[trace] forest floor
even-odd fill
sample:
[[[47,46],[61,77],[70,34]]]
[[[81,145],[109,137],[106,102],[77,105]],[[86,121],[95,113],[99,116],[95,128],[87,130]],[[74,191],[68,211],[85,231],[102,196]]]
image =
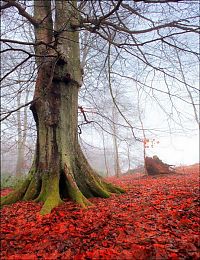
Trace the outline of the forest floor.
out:
[[[135,174],[122,177],[118,179],[114,178],[108,178],[111,182],[117,184],[126,189],[127,193],[119,195],[113,195],[108,199],[94,198],[90,200],[95,204],[87,209],[82,209],[74,203],[68,200],[60,206],[52,211],[49,215],[42,217],[38,214],[41,208],[41,204],[32,202],[21,202],[6,206],[1,210],[1,259],[16,259],[23,260],[42,259],[81,260],[100,259],[104,260],[165,259],[199,259],[199,253],[200,247],[199,234],[200,228],[199,224],[200,216],[199,214],[200,210],[198,203],[199,191],[199,177],[198,164],[194,166],[179,168],[177,174],[164,175],[155,177],[142,176],[141,174]],[[7,189],[2,191],[2,195],[6,195],[11,190]]]

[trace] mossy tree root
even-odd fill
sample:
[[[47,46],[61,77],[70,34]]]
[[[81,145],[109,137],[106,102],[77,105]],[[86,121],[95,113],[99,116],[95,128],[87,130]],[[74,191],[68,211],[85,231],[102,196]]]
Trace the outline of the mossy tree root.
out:
[[[61,198],[69,197],[84,208],[93,204],[87,199],[90,197],[99,197],[106,198],[110,197],[111,193],[122,193],[125,191],[118,187],[104,181],[101,177],[97,175],[89,165],[83,159],[79,163],[74,165],[66,162],[63,170],[58,170],[54,172],[39,172],[35,170],[31,170],[28,176],[20,188],[6,196],[1,199],[1,205],[11,204],[21,200],[27,200],[25,201],[33,200],[36,202],[43,202],[42,208],[40,212],[41,215],[49,214],[52,210],[54,208],[58,206],[63,202]],[[64,172],[65,179],[62,179],[61,177]],[[61,187],[60,184],[64,182],[66,184]],[[68,194],[64,197],[63,194]]]
[[[70,167],[66,166],[68,165],[66,163],[64,166],[64,172],[66,179],[66,185],[67,183],[69,197],[74,201],[81,205],[84,208],[92,204],[83,194],[78,187],[73,174],[70,168]]]
[[[93,195],[94,196],[105,198],[106,198],[110,197],[111,193],[118,193],[118,194],[126,192],[121,188],[116,186],[110,183],[106,183],[99,175],[97,175],[88,163],[88,162],[79,145],[77,151],[76,163],[78,166],[81,173],[81,175],[83,175],[89,189]]]
[[[19,189],[15,190],[6,196],[2,197],[1,200],[1,206],[5,205],[12,204],[23,199],[24,194],[25,194],[28,187],[30,183],[30,180],[26,179],[23,183]]]
[[[77,151],[76,163],[83,178],[87,185],[87,187],[90,192],[93,196],[99,197],[106,198],[110,197],[111,194],[106,188],[101,180],[101,179],[94,171],[88,163],[79,145]],[[79,181],[77,178],[77,183],[79,183]]]
[[[103,180],[103,184],[104,186],[109,192],[113,193],[122,194],[120,193],[125,193],[125,190],[121,188],[110,183],[104,182]]]
[[[24,197],[29,187],[35,172],[35,170],[33,169],[31,169],[27,177],[21,185],[21,186],[6,196],[3,196],[1,199],[1,208],[3,205],[7,205],[12,204],[18,201],[23,200]]]
[[[37,178],[38,174],[36,172],[36,175],[33,175],[33,176],[28,187],[24,196],[23,195],[23,200],[27,201],[35,199],[38,195],[40,191],[41,182],[41,178]]]
[[[34,201],[37,202],[44,202],[44,203],[40,212],[41,215],[50,214],[50,213],[52,210],[54,208],[58,206],[63,202],[60,197],[59,188],[59,174],[55,173],[51,173],[45,172],[42,176],[42,183],[39,195],[38,196]]]

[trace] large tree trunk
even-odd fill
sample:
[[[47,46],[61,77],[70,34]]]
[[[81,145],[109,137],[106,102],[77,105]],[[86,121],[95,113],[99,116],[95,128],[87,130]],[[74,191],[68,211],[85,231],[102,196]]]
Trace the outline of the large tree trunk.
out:
[[[35,158],[32,168],[27,179],[19,190],[14,192],[2,199],[2,204],[7,204],[15,202],[19,200],[32,200],[45,202],[40,213],[45,214],[50,213],[52,209],[60,204],[63,198],[69,197],[80,204],[84,207],[90,204],[87,198],[94,196],[109,197],[112,192],[123,193],[123,190],[105,182],[95,173],[88,163],[78,143],[77,125],[78,113],[78,93],[81,83],[81,75],[78,31],[74,31],[69,22],[76,18],[76,10],[71,6],[76,2],[69,3],[69,1],[56,1],[56,11],[55,28],[60,33],[53,39],[52,31],[51,6],[51,1],[43,0],[37,0],[35,3],[35,16],[40,18],[45,17],[42,26],[35,29],[36,35],[36,40],[45,42],[49,44],[54,40],[54,45],[49,49],[43,45],[36,48],[36,54],[44,57],[37,57],[38,71],[38,75],[35,88],[34,102],[31,107],[36,124],[37,130],[37,140]],[[53,46],[56,51],[53,50]]]

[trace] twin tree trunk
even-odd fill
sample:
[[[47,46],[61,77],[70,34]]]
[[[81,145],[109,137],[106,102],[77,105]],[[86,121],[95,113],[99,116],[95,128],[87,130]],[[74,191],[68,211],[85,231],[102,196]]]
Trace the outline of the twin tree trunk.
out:
[[[58,38],[53,37],[52,23],[52,19],[49,14],[51,13],[51,1],[37,0],[35,3],[35,17],[40,19],[44,17],[42,24],[35,29],[36,41],[41,41],[45,42],[49,45],[53,39],[54,45],[49,49],[40,44],[35,50],[37,56],[38,74],[36,83],[34,96],[35,102],[30,106],[36,123],[37,131],[37,142],[34,162],[30,171],[28,177],[20,188],[2,199],[2,205],[13,203],[19,200],[32,200],[45,202],[44,203],[40,214],[45,214],[50,213],[52,209],[60,204],[64,198],[69,197],[84,207],[91,204],[87,198],[95,196],[104,197],[109,197],[111,193],[121,193],[123,190],[105,182],[95,173],[88,163],[82,151],[78,142],[78,93],[80,86],[81,76],[79,42],[79,36],[77,31],[73,30],[70,23],[73,19],[77,20],[76,8],[72,8],[75,2],[63,1],[55,1],[56,7],[55,29],[59,30]]]

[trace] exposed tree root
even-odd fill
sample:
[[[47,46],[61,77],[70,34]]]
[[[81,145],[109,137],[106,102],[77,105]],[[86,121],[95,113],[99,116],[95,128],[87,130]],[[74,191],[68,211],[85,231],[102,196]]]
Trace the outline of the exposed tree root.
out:
[[[66,177],[68,189],[68,191],[70,198],[79,204],[83,207],[85,207],[92,204],[82,193],[79,189],[77,185],[74,177],[72,172],[69,167],[68,167],[66,163],[64,167],[64,172]]]
[[[117,193],[118,194],[125,193],[125,190],[110,183],[104,182],[103,183],[103,184],[108,191],[112,193]]]
[[[33,200],[37,197],[40,192],[41,185],[41,181],[40,178],[37,178],[37,173],[34,175],[33,176],[29,185],[24,196],[23,195],[23,200],[27,201],[32,200]]]
[[[124,190],[102,180],[102,178],[95,173],[92,169],[87,162],[83,156],[81,160],[79,156],[79,162],[76,166],[72,166],[69,162],[64,164],[64,169],[58,173],[54,172],[38,172],[34,170],[31,170],[27,178],[19,189],[6,196],[1,199],[1,205],[11,204],[21,200],[33,200],[36,202],[42,202],[44,203],[40,212],[41,215],[49,214],[52,210],[54,208],[58,206],[63,202],[62,198],[70,197],[74,201],[84,208],[93,204],[87,199],[90,197],[99,197],[106,198],[110,197],[111,193],[123,193]]]
[[[44,202],[43,206],[40,212],[42,216],[43,215],[48,214],[50,213],[52,209],[56,207],[62,203],[62,201],[60,197],[59,188],[59,178],[58,174],[52,175],[54,174],[45,173],[44,175],[43,173],[42,184],[42,185],[39,196],[35,199],[36,202],[40,202],[40,201]]]
[[[23,200],[24,196],[25,195],[28,188],[30,184],[35,172],[33,167],[32,167],[27,177],[21,185],[21,186],[6,196],[2,197],[1,200],[1,206],[5,205],[12,204],[18,201]]]
[[[60,198],[59,194],[56,194],[56,196],[54,196],[54,193],[51,193],[47,198],[45,201],[41,210],[40,213],[42,215],[50,214],[53,208],[57,207],[58,206],[63,202]]]
[[[6,196],[1,198],[1,206],[15,203],[16,202],[23,199],[23,197],[30,183],[30,180],[26,179],[28,180],[25,180],[23,184],[22,184],[20,188],[12,192]]]

